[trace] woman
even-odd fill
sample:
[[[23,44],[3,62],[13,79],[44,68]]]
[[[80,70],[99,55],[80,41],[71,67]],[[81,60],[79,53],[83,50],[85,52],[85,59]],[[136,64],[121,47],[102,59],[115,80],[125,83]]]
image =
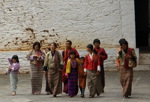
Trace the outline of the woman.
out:
[[[73,96],[77,95],[78,91],[78,70],[80,63],[80,62],[78,58],[76,58],[76,52],[72,51],[73,52],[70,52],[69,58],[67,62],[66,71],[66,75],[68,79],[68,95],[71,97],[75,97]]]
[[[120,45],[120,51],[118,51],[117,56],[117,60],[119,60],[118,63],[119,61],[118,67],[120,71],[120,82],[123,88],[123,97],[128,98],[129,95],[130,97],[132,88],[133,74],[133,67],[130,67],[129,64],[129,60],[132,59],[136,65],[136,56],[135,52],[133,48],[129,48],[128,46],[128,42],[124,39],[123,39],[119,41]]]
[[[48,67],[48,81],[50,89],[53,95],[53,97],[54,97],[58,96],[56,95],[62,93],[62,76],[63,60],[61,54],[56,50],[57,46],[57,45],[56,43],[52,43],[50,46],[51,51],[47,53],[46,58],[45,56],[44,67]]]
[[[88,53],[85,57],[84,70],[86,76],[87,73],[88,86],[90,93],[89,98],[94,98],[95,94],[100,95],[102,92],[103,88],[101,83],[100,68],[100,59],[98,55],[93,52],[93,46],[94,45],[90,44],[88,46],[87,44],[87,49]]]
[[[41,47],[39,42],[35,42],[33,45],[33,47],[32,52],[31,50],[27,56],[27,59],[30,60],[31,70],[30,75],[31,73],[31,82],[32,90],[32,94],[39,94],[37,95],[41,94],[42,85],[43,71],[44,57],[45,56],[44,51],[43,53],[40,49]]]

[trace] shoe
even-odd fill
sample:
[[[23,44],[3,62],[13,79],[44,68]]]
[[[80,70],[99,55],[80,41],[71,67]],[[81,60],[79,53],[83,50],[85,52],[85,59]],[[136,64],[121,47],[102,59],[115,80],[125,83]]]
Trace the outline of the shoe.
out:
[[[58,97],[55,95],[53,95],[53,97]]]
[[[89,98],[94,98],[94,96],[89,96]]]
[[[12,96],[15,96],[16,94],[15,90],[13,93],[12,91]]]
[[[84,98],[84,95],[82,95],[79,97]]]

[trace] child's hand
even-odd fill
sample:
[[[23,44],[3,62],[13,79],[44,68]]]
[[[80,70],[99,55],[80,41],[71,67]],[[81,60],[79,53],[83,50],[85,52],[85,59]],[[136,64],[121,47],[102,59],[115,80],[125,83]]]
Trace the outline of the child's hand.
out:
[[[87,75],[86,71],[84,74],[85,78]]]
[[[96,75],[99,75],[101,73],[98,71],[97,70]]]
[[[8,67],[8,70],[11,70],[12,68],[13,67]]]

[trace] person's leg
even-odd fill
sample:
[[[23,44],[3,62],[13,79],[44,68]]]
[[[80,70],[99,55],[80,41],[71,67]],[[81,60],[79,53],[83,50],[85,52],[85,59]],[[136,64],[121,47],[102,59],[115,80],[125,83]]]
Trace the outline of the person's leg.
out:
[[[16,93],[16,81],[15,77],[13,73],[10,73],[10,80],[12,93],[13,97]]]

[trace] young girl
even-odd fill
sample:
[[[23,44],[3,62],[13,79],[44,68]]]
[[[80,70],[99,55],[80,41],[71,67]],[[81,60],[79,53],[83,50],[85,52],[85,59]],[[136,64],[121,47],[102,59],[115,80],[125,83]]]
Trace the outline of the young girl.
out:
[[[68,59],[66,69],[66,75],[68,78],[68,93],[70,97],[72,97],[76,95],[77,95],[78,91],[78,71],[79,63],[79,59],[76,58],[76,53],[73,51],[72,51],[69,56],[70,56],[70,59]]]
[[[84,73],[84,59],[85,61],[84,57],[81,57],[80,60],[80,66],[78,70],[79,83],[79,87],[81,92],[81,97],[84,98],[84,94],[86,85],[86,77]]]
[[[10,80],[12,92],[13,97],[15,94],[16,96],[16,92],[18,80],[18,73],[20,68],[19,59],[17,55],[15,55],[11,58],[13,59],[8,58],[9,64],[10,62],[10,67],[8,67],[8,71],[10,74]]]

